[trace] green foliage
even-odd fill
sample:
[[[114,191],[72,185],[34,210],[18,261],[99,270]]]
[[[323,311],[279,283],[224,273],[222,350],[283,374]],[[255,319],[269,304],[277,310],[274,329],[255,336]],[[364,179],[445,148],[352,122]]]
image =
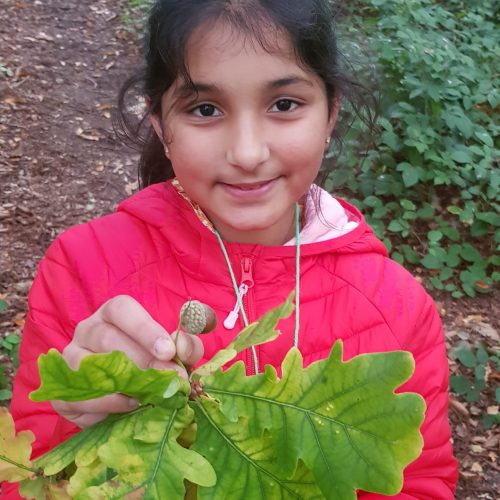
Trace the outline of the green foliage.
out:
[[[301,355],[295,348],[289,352],[282,365],[282,379],[278,378],[274,368],[267,366],[264,373],[247,378],[241,361],[223,373],[218,366],[225,361],[209,362],[210,369],[193,371],[190,385],[175,371],[140,370],[119,352],[85,357],[76,373],[63,365],[61,355],[51,350],[40,362],[41,388],[32,395],[35,400],[47,399],[82,400],[119,392],[136,398],[142,405],[130,413],[110,416],[106,420],[75,435],[33,463],[24,460],[29,456],[30,434],[13,436],[13,427],[8,421],[6,434],[10,444],[4,450],[0,444],[0,465],[7,463],[8,477],[16,477],[15,462],[22,470],[21,493],[41,499],[51,487],[73,498],[121,498],[133,493],[145,498],[185,498],[186,488],[193,499],[225,498],[232,499],[317,498],[354,499],[359,488],[384,494],[396,494],[402,487],[404,467],[419,456],[423,444],[419,429],[424,417],[425,405],[420,395],[393,392],[413,374],[414,363],[410,353],[396,352],[360,355],[346,362],[342,362],[342,344],[337,342],[328,358],[304,368]],[[293,312],[293,293],[285,303],[242,331],[225,351],[224,360],[251,345],[254,334],[258,344],[277,336],[276,323]],[[9,455],[14,448],[18,456]]]
[[[11,359],[14,370],[19,366],[19,346],[21,339],[20,335],[10,334],[5,337],[0,339],[0,355],[7,357]],[[10,377],[8,377],[8,366],[5,364],[0,364],[0,402],[10,400],[12,395]],[[0,300],[0,311],[2,308],[2,302],[6,304],[5,302]]]
[[[356,148],[356,137],[350,137],[354,150],[349,162],[352,172],[332,173],[341,180],[333,184],[347,186],[377,233],[390,247],[392,257],[401,263],[423,266],[431,271],[434,288],[450,291],[455,297],[489,291],[500,276],[498,272],[500,241],[500,180],[498,138],[500,127],[496,119],[500,102],[500,81],[495,67],[500,53],[500,34],[496,25],[494,0],[466,2],[459,0],[436,2],[432,0],[360,0],[347,6],[351,31],[343,36],[347,39],[365,35],[375,62],[365,59],[356,63],[362,79],[371,79],[374,72],[378,74],[381,97],[380,133],[366,159],[360,165]],[[346,45],[347,59],[359,59],[360,44]]]
[[[500,353],[491,354],[485,347],[481,346],[476,349],[464,348],[460,348],[455,351],[455,355],[467,374],[465,375],[452,375],[450,378],[450,387],[452,391],[463,398],[466,402],[473,403],[479,401],[481,394],[488,389],[487,382],[487,374],[489,369],[494,368],[500,371]],[[500,413],[493,415],[483,414],[483,425],[487,428],[500,424]],[[500,404],[500,391],[497,387],[495,396],[497,403]]]
[[[215,406],[212,399],[201,399],[196,407],[201,436],[194,448],[222,468],[233,462],[235,471],[242,467],[241,460],[229,459],[235,452],[217,436],[220,430],[212,425],[201,425],[205,418],[209,422],[217,418],[220,411],[228,420],[236,423],[241,415],[245,416],[244,423],[253,437],[260,437],[267,429],[270,433],[268,447],[272,445],[277,452],[275,458],[286,479],[294,475],[298,457],[307,466],[324,496],[333,499],[356,498],[355,490],[360,489],[393,495],[402,489],[401,464],[410,462],[418,456],[423,443],[416,430],[420,424],[424,408],[422,400],[413,394],[395,395],[392,391],[410,377],[413,370],[413,362],[409,353],[396,352],[358,356],[343,364],[341,343],[336,343],[327,359],[302,368],[302,358],[296,348],[290,351],[283,363],[281,380],[277,378],[275,370],[267,365],[265,373],[245,380],[243,365],[238,363],[226,372],[219,372],[204,380],[204,389],[218,400]],[[215,488],[211,498],[223,498],[222,492]],[[233,439],[240,442],[239,436],[234,434]]]
[[[128,0],[128,1],[122,13],[121,19],[124,27],[129,30],[136,32],[138,32],[142,30],[146,15],[152,4],[152,0]]]

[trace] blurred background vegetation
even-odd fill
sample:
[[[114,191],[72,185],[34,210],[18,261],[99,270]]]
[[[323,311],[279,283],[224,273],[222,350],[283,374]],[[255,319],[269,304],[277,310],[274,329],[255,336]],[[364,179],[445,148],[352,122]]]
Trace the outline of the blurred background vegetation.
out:
[[[345,149],[347,160],[330,179],[330,189],[346,188],[353,202],[362,209],[377,234],[382,238],[396,261],[414,268],[424,268],[434,288],[447,291],[457,298],[488,292],[499,281],[500,249],[500,180],[498,146],[500,93],[498,63],[500,53],[499,2],[492,0],[447,1],[418,0],[364,0],[349,3],[347,21],[340,28],[346,59],[352,61],[362,81],[375,81],[380,95],[380,129],[361,162],[364,127],[354,124]]]

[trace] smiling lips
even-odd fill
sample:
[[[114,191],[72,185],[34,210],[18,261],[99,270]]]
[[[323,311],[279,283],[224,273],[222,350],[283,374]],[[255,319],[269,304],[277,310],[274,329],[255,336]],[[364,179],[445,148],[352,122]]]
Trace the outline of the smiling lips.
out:
[[[252,198],[261,196],[267,193],[275,184],[279,178],[279,177],[270,180],[251,183],[234,184],[220,183],[225,190],[225,191],[234,196],[242,198]]]

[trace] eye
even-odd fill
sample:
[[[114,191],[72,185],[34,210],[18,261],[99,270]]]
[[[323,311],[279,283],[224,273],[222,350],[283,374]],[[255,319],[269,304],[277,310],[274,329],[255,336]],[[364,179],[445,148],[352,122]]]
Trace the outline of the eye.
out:
[[[220,116],[220,112],[214,105],[208,104],[201,104],[192,110],[191,112],[195,114],[195,116],[202,117],[213,117]]]
[[[292,100],[288,99],[280,99],[272,106],[271,111],[278,112],[287,112],[292,111],[297,108],[299,104]]]

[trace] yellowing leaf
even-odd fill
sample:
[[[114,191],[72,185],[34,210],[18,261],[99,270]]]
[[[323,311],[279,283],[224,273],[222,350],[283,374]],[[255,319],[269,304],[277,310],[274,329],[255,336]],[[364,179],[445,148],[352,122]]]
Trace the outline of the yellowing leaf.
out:
[[[161,370],[152,369],[142,370],[135,365],[124,353],[117,351],[105,354],[94,354],[84,357],[77,371],[72,370],[58,351],[51,349],[47,354],[39,357],[38,363],[42,382],[40,388],[29,395],[33,401],[61,400],[68,401],[78,401],[96,398],[115,393],[122,393],[135,398],[143,404],[161,404],[169,406],[182,406],[190,392],[190,385],[174,370]],[[181,397],[170,401],[173,395],[181,392]],[[168,390],[175,386],[175,393]]]
[[[293,311],[294,307],[293,303],[294,295],[293,291],[284,303],[268,312],[257,321],[244,328],[227,348],[217,352],[212,359],[200,367],[193,371],[191,378],[198,381],[200,377],[210,375],[235,357],[237,353],[252,346],[268,342],[279,336],[280,332],[275,329],[280,320],[288,317]]]
[[[238,354],[236,350],[227,348],[219,351],[211,358],[211,360],[194,370],[191,376],[195,380],[201,377],[210,375],[230,361]]]
[[[286,318],[290,316],[294,309],[293,301],[294,297],[294,292],[292,292],[284,303],[268,312],[256,322],[243,329],[228,347],[240,352],[249,347],[270,341],[276,338],[280,333],[275,328],[280,319]]]
[[[6,409],[0,407],[0,481],[16,482],[28,478],[34,477],[34,472],[30,458],[32,450],[31,445],[35,438],[31,431],[22,431],[16,435],[13,419]]]
[[[42,477],[38,477],[33,480],[23,480],[20,484],[20,495],[25,498],[40,500],[68,500],[72,498],[68,492],[68,481],[60,481],[57,483],[51,483],[48,478]]]
[[[50,399],[79,400],[119,392],[137,398],[143,406],[127,414],[110,416],[104,421],[77,434],[34,462],[48,476],[77,469],[71,478],[70,494],[82,499],[107,498],[131,498],[181,500],[195,492],[200,500],[223,498],[234,500],[314,499],[354,500],[358,489],[392,496],[402,490],[403,468],[419,456],[423,444],[419,429],[424,417],[425,403],[419,395],[394,391],[413,374],[414,363],[410,352],[393,352],[361,355],[343,363],[341,341],[335,344],[329,357],[305,368],[299,351],[293,347],[283,362],[281,380],[273,367],[266,366],[264,373],[247,378],[242,362],[223,372],[219,369],[235,352],[274,337],[278,320],[290,314],[293,308],[291,295],[287,302],[244,331],[226,350],[220,352],[196,376],[192,395],[190,385],[174,371],[140,370],[121,353],[87,356],[76,372],[70,369],[55,350],[43,357],[40,366],[42,386],[34,397]]]
[[[198,487],[198,500],[226,499],[237,500],[269,500],[280,499],[311,500],[324,498],[316,484],[310,471],[300,462],[289,478],[280,467],[276,460],[275,449],[269,432],[265,432],[262,436],[252,437],[248,418],[243,417],[235,422],[230,421],[220,410],[218,403],[206,397],[202,403],[195,406],[199,431],[196,442],[192,448],[206,456],[217,471],[217,483],[211,487]]]
[[[403,469],[420,455],[423,443],[419,428],[423,421],[425,406],[422,396],[409,393],[395,394],[394,390],[411,376],[414,366],[411,354],[406,352],[394,352],[360,355],[347,362],[342,362],[342,345],[340,341],[334,345],[330,357],[315,363],[304,369],[299,351],[293,348],[283,362],[281,380],[277,378],[275,369],[267,365],[265,373],[246,378],[243,363],[237,363],[225,372],[220,371],[201,381],[205,391],[220,401],[222,406],[214,405],[211,399],[200,398],[201,406],[197,414],[199,436],[194,446],[197,451],[211,459],[218,476],[229,469],[228,460],[220,471],[209,451],[223,449],[234,426],[243,428],[242,419],[247,421],[248,430],[244,436],[235,434],[231,438],[232,445],[239,451],[233,458],[236,464],[231,478],[235,483],[247,480],[248,454],[241,444],[249,437],[260,438],[264,432],[269,432],[274,450],[274,459],[283,472],[281,477],[292,477],[296,469],[298,458],[302,460],[326,498],[334,500],[354,500],[358,489],[392,496],[401,490],[403,482]],[[206,431],[205,426],[216,426],[216,431]],[[218,497],[223,498],[227,491],[218,491]],[[235,471],[241,469],[241,476]],[[226,421],[219,413],[224,413]]]

